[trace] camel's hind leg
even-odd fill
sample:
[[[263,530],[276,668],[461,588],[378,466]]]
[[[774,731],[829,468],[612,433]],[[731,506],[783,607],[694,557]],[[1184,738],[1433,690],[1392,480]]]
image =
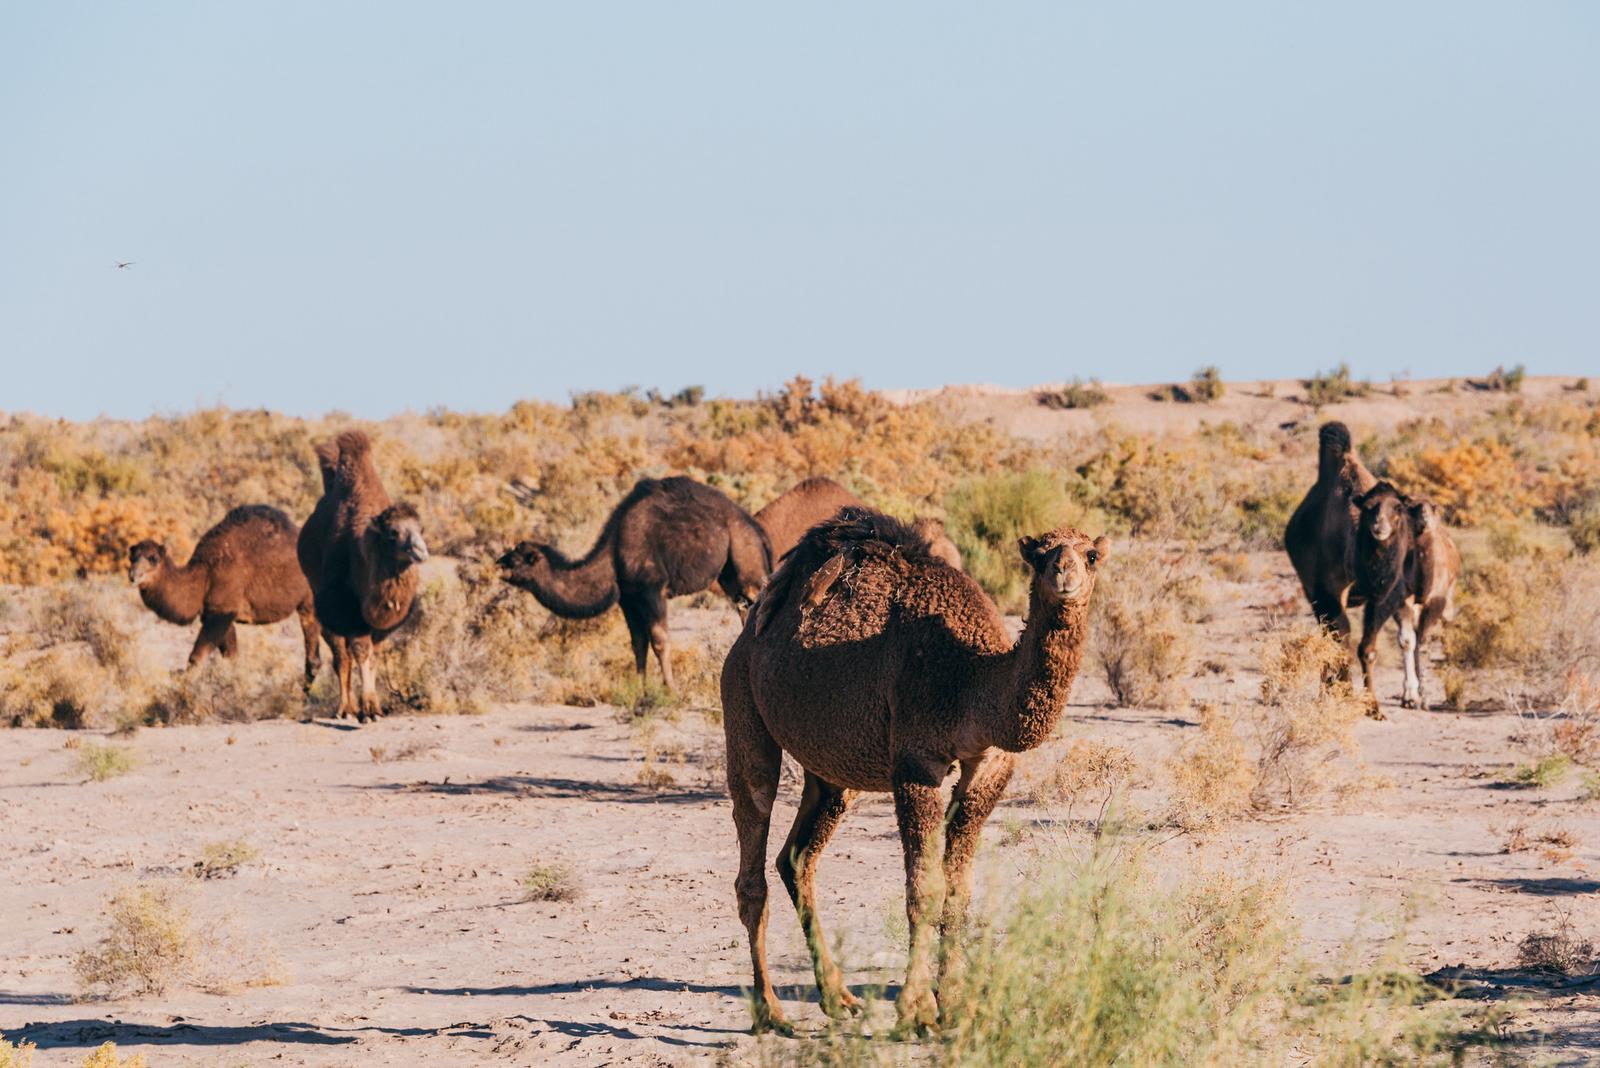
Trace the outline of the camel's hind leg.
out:
[[[946,841],[944,859],[946,895],[940,929],[942,952],[939,977],[938,998],[942,1021],[948,1027],[961,999],[965,975],[965,957],[961,940],[971,891],[972,867],[982,828],[1001,798],[1013,772],[1014,759],[1010,754],[999,753],[972,761],[962,760],[960,777],[954,789],[946,817]]]
[[[1429,641],[1440,622],[1449,618],[1450,604],[1447,595],[1424,602],[1420,610],[1416,630],[1415,660],[1418,686],[1418,708],[1426,708],[1423,691],[1423,666],[1427,659],[1427,650]]]
[[[320,667],[321,655],[321,626],[315,615],[312,604],[308,601],[296,610],[304,640],[304,676],[303,691],[308,697]]]
[[[807,770],[799,809],[787,840],[776,860],[776,867],[795,907],[811,953],[824,1012],[831,1017],[838,1018],[860,1011],[860,1002],[844,985],[840,971],[831,958],[815,906],[815,875],[821,852],[843,818],[853,797],[853,793],[826,782]]]
[[[782,753],[755,712],[740,651],[737,644],[725,663],[722,683],[728,783],[740,852],[739,868],[735,886],[740,918],[747,931],[753,971],[752,1009],[754,1034],[773,1029],[789,1035],[794,1031],[782,1012],[770,979],[765,948],[767,905],[766,851],[772,810],[779,782]]]
[[[647,616],[633,594],[624,594],[619,600],[619,605],[622,611],[629,633],[632,650],[635,658],[636,669],[642,680],[646,674],[650,641],[650,628]]]
[[[191,669],[198,667],[215,651],[220,651],[225,655],[230,655],[230,638],[233,634],[233,618],[230,616],[209,614],[202,617],[200,630],[188,659],[187,666]],[[236,649],[236,638],[233,638],[232,647]]]
[[[1419,707],[1421,699],[1420,691],[1421,681],[1419,647],[1417,632],[1418,606],[1408,600],[1397,613],[1398,641],[1404,672],[1404,686],[1401,706],[1408,709]]]
[[[664,589],[654,589],[645,594],[640,603],[642,617],[647,623],[650,642],[662,671],[664,683],[668,691],[676,692],[670,652],[667,599]]]

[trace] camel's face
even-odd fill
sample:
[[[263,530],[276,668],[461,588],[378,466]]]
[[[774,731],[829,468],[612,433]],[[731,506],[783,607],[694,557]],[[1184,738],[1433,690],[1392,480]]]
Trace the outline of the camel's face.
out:
[[[1380,544],[1388,544],[1403,524],[1411,521],[1412,511],[1415,503],[1386,483],[1381,483],[1356,501],[1360,511],[1360,521],[1362,529]]]
[[[1099,564],[1109,555],[1110,541],[1103,536],[1092,540],[1080,531],[1063,527],[1039,536],[1020,538],[1019,548],[1024,559],[1035,572],[1034,587],[1048,604],[1082,604],[1087,602],[1093,590]]]
[[[154,579],[166,557],[164,546],[154,541],[144,540],[130,547],[128,575],[130,582],[137,586],[141,587]]]
[[[500,569],[502,579],[515,585],[520,581],[529,581],[534,571],[545,558],[538,544],[524,541],[498,558],[495,562]]]
[[[408,504],[398,504],[387,509],[372,522],[380,552],[390,561],[403,566],[408,566],[426,561],[429,555],[418,514]]]

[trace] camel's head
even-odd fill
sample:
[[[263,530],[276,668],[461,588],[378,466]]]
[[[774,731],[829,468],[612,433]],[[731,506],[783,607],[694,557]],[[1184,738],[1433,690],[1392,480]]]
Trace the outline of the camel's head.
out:
[[[380,553],[390,562],[403,568],[426,561],[430,556],[423,534],[420,517],[415,508],[406,502],[390,505],[373,520],[371,530]]]
[[[1094,588],[1098,565],[1109,555],[1110,541],[1104,536],[1093,539],[1073,528],[1061,527],[1036,537],[1024,537],[1019,540],[1020,554],[1034,572],[1033,589],[1046,604],[1086,604]]]
[[[153,579],[167,558],[166,548],[161,543],[148,539],[139,542],[131,547],[128,552],[129,559],[128,576],[131,583],[141,587]]]
[[[1420,503],[1402,493],[1386,481],[1380,481],[1368,491],[1354,498],[1353,503],[1359,511],[1359,524],[1362,531],[1379,543],[1386,545],[1404,528],[1415,528]]]
[[[514,585],[530,580],[533,572],[542,563],[546,561],[546,556],[542,546],[530,541],[524,540],[496,559],[496,563],[500,570],[502,579]]]

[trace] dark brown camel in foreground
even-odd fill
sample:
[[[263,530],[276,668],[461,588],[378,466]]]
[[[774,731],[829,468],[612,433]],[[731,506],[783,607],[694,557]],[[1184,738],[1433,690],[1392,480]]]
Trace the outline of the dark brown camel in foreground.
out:
[[[340,685],[339,719],[354,713],[360,723],[383,714],[376,687],[375,648],[410,618],[420,577],[419,564],[429,559],[419,515],[411,504],[391,502],[372,459],[370,439],[361,431],[345,431],[334,440],[315,446],[325,490],[301,531],[297,546],[299,563],[313,593],[316,616],[329,634]],[[360,669],[361,691],[358,703],[351,683],[352,665]]]
[[[1422,669],[1428,640],[1439,621],[1451,618],[1453,590],[1461,568],[1461,557],[1432,504],[1406,496],[1385,480],[1352,498],[1359,515],[1354,552],[1355,591],[1364,604],[1363,631],[1358,650],[1371,706],[1378,706],[1374,675],[1377,637],[1389,619],[1396,618],[1405,676],[1402,708],[1422,707]]]
[[[716,489],[684,477],[641,480],[614,509],[587,555],[574,562],[551,546],[525,540],[497,560],[504,581],[530,592],[548,611],[565,618],[591,618],[619,604],[628,627],[638,672],[645,675],[649,650],[653,648],[667,688],[674,688],[667,619],[667,598],[700,592],[717,583],[743,617],[766,581],[773,560],[764,532],[744,510]]]
[[[794,547],[809,528],[836,515],[845,507],[870,508],[837,481],[823,477],[811,477],[793,486],[756,513],[754,518],[766,533],[770,542],[774,561],[778,561]],[[925,517],[916,520],[912,526],[927,540],[934,555],[959,569],[963,563],[958,548],[947,535],[942,520]]]
[[[320,663],[320,627],[314,615],[311,592],[294,554],[298,529],[282,511],[265,505],[248,505],[235,508],[202,536],[186,564],[174,563],[163,544],[146,539],[130,547],[128,578],[137,587],[143,603],[166,622],[187,626],[199,618],[201,627],[188,659],[190,669],[202,663],[214,650],[231,657],[237,649],[236,624],[252,625],[273,624],[298,613],[304,640],[305,688],[310,689]]]
[[[1346,607],[1360,602],[1350,598],[1355,580],[1354,555],[1356,524],[1353,497],[1372,488],[1378,482],[1354,453],[1348,428],[1341,422],[1331,422],[1320,427],[1318,478],[1289,519],[1285,534],[1285,546],[1317,620],[1331,633],[1346,644],[1351,630]]]
[[[739,842],[738,909],[748,934],[754,974],[754,1030],[790,1030],[770,981],[765,953],[767,837],[785,751],[806,771],[799,812],[775,863],[807,936],[824,1011],[835,1018],[860,1009],[831,958],[815,905],[814,878],[820,853],[858,792],[892,792],[904,853],[911,940],[908,974],[897,1004],[901,1032],[932,1026],[959,1001],[964,966],[961,938],[978,835],[1012,775],[1014,755],[1044,743],[1059,722],[1086,645],[1089,602],[1108,543],[1065,527],[1019,542],[1021,554],[1033,573],[1027,622],[1021,637],[1013,643],[994,604],[970,577],[932,556],[925,539],[899,521],[868,511],[851,509],[811,529],[780,566],[726,658],[721,681],[730,794]],[[947,807],[939,788],[953,772],[958,775]]]

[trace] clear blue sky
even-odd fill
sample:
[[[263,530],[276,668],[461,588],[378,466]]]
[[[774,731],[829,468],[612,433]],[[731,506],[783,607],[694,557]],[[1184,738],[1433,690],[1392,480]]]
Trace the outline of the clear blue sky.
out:
[[[1213,362],[1230,378],[1295,375],[1345,359],[1361,374],[1464,374],[1521,361],[1537,374],[1600,371],[1600,5],[1583,2],[1252,3],[942,4],[172,2],[6,4],[0,19],[0,410],[129,417],[214,403],[377,416],[407,408],[503,409],[516,398],[637,384],[745,395],[798,373],[858,376],[878,388],[979,380],[1021,385],[1079,375],[1126,382],[1168,380]]]

